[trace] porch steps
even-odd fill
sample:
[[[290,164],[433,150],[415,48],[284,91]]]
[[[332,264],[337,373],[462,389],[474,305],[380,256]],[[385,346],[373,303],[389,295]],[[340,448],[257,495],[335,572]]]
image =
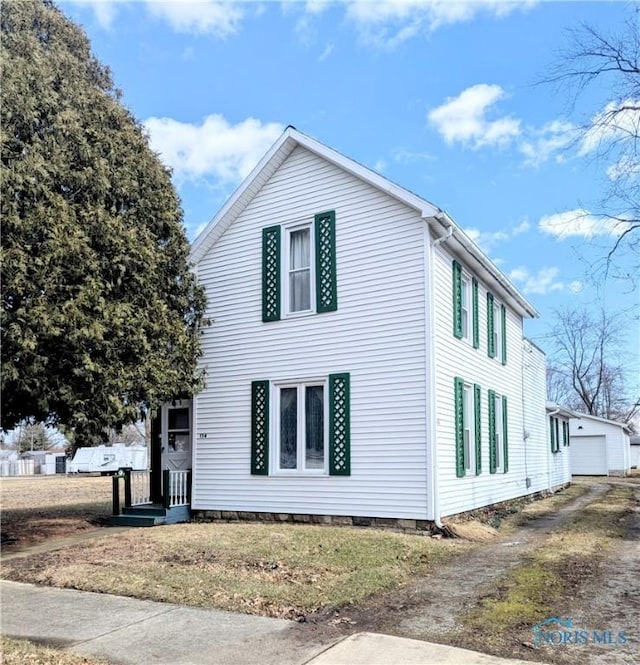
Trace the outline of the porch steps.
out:
[[[142,527],[149,527],[164,524],[171,524],[190,521],[190,511],[188,505],[166,508],[160,504],[147,504],[142,506],[126,507],[122,508],[121,514],[112,516],[110,520],[111,525]]]

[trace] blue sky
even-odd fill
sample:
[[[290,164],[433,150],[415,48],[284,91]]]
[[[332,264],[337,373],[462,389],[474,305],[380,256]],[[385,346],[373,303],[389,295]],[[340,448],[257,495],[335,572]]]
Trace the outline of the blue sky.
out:
[[[111,68],[126,105],[148,129],[152,145],[171,168],[182,200],[188,236],[193,239],[289,123],[443,208],[458,222],[538,308],[542,318],[526,324],[525,332],[544,349],[554,307],[581,306],[627,312],[628,338],[625,342],[632,383],[637,383],[640,350],[639,295],[629,281],[603,280],[594,266],[616,239],[616,231],[592,217],[607,186],[607,163],[595,159],[589,142],[575,140],[575,127],[601,111],[609,100],[607,88],[588,90],[573,109],[566,91],[536,83],[549,74],[567,40],[567,30],[584,21],[604,32],[619,32],[630,8],[623,2],[554,2],[477,0],[469,2],[341,2],[127,2],[78,0],[59,3],[65,13],[85,28],[97,57]]]

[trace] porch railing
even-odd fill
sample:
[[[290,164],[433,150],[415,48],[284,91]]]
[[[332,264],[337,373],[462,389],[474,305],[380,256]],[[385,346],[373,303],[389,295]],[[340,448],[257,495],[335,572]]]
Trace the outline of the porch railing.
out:
[[[151,470],[132,470],[125,473],[125,495],[126,493],[126,486],[129,482],[129,501],[125,504],[128,506],[136,506],[150,504],[152,503],[151,492]]]
[[[163,486],[164,502],[165,508],[170,508],[178,506],[189,505],[190,501],[191,483],[191,472],[188,470],[163,470]]]
[[[124,497],[123,507],[129,507],[153,504],[152,493],[151,470],[136,471],[132,470],[124,470],[122,474],[113,475],[113,515],[119,515],[121,507],[120,478],[124,478]],[[191,486],[191,470],[163,470],[163,503],[165,508],[171,508],[190,504]]]

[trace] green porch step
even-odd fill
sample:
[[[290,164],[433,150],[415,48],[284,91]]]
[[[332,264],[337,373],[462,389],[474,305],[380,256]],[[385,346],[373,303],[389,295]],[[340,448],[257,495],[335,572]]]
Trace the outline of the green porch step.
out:
[[[190,509],[188,505],[182,506],[178,506],[168,509],[159,504],[146,504],[141,506],[127,507],[123,508],[121,515],[115,515],[110,518],[111,525],[143,527],[149,527],[164,524],[172,524],[189,521],[190,517]]]
[[[164,516],[156,516],[150,515],[146,516],[142,515],[132,515],[122,514],[113,516],[109,519],[112,525],[122,526],[145,527],[150,527],[165,523],[166,519]]]

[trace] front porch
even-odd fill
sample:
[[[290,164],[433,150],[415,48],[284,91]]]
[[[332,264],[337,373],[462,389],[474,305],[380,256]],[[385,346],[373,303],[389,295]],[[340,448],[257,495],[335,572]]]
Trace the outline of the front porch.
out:
[[[126,470],[113,477],[113,505],[111,525],[147,527],[163,524],[169,524],[188,521],[190,518],[191,470],[165,470],[161,472],[161,482],[154,482],[153,471],[149,470],[140,471]]]

